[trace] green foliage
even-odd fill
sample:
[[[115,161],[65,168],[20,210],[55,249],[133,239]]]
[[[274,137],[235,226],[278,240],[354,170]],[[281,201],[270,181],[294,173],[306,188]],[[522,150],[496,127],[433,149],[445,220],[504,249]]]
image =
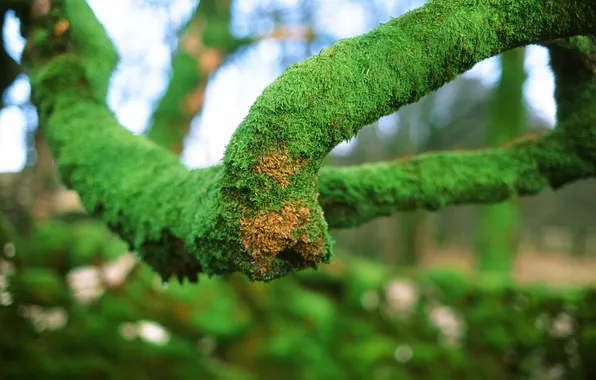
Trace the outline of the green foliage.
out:
[[[89,303],[79,303],[68,286],[48,286],[47,277],[65,280],[65,273],[30,259],[29,250],[46,245],[47,255],[61,261],[86,250],[97,253],[94,260],[97,269],[116,256],[122,247],[99,222],[82,222],[92,238],[72,246],[70,253],[58,247],[56,253],[51,250],[55,236],[65,237],[81,228],[78,224],[56,223],[36,231],[34,244],[30,238],[12,260],[16,266],[16,273],[5,278],[14,297],[12,305],[0,306],[0,324],[8,327],[0,337],[1,378],[27,378],[74,379],[82,378],[187,379],[200,377],[229,379],[477,379],[479,373],[488,380],[541,378],[558,374],[567,380],[592,379],[596,374],[591,358],[596,342],[596,290],[555,290],[544,287],[521,287],[509,282],[487,280],[447,270],[424,272],[399,273],[375,263],[355,259],[345,254],[324,271],[309,271],[267,284],[251,283],[237,276],[207,280],[200,286],[187,286],[171,283],[165,288],[148,267],[136,266],[123,284],[105,285],[103,294]],[[126,330],[140,321],[153,321],[167,329],[170,339],[165,343],[152,343]],[[66,324],[56,327],[41,324],[22,310],[33,305],[41,305],[46,312],[60,308],[67,316]],[[50,292],[59,296],[40,299],[36,296]],[[34,272],[36,281],[27,281]]]

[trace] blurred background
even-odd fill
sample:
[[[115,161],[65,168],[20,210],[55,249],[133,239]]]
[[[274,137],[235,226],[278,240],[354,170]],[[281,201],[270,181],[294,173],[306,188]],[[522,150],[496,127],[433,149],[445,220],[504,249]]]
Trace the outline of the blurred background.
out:
[[[596,347],[596,204],[594,179],[575,183],[557,191],[495,205],[450,207],[435,213],[415,211],[376,220],[355,229],[332,231],[337,243],[333,264],[268,284],[252,284],[238,276],[200,280],[199,285],[163,283],[102,225],[86,215],[75,193],[64,189],[56,175],[52,156],[38,127],[27,76],[19,64],[24,44],[17,12],[0,2],[3,49],[0,53],[0,88],[3,92],[0,119],[0,378],[113,379],[275,378],[306,379],[588,379],[596,377],[596,367],[588,360]],[[425,3],[412,0],[200,0],[88,0],[121,56],[107,100],[123,126],[166,146],[191,168],[213,165],[220,160],[228,140],[259,93],[287,67],[344,38],[360,34]],[[555,123],[554,87],[546,49],[532,45],[485,61],[440,90],[363,129],[355,139],[338,146],[327,159],[326,165],[355,165],[432,151],[491,147],[525,134],[549,130]]]

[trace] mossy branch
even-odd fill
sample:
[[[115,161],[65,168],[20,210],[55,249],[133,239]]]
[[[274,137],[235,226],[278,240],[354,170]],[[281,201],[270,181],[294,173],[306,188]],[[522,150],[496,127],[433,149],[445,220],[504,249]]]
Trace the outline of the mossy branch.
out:
[[[428,153],[392,162],[369,164],[345,168],[325,167],[320,170],[319,199],[330,227],[354,227],[378,217],[390,215],[400,211],[410,211],[420,209],[435,211],[448,206],[466,204],[489,204],[496,203],[518,196],[526,196],[538,194],[548,187],[556,189],[575,180],[591,177],[596,173],[586,166],[584,161],[574,156],[563,133],[556,131],[540,136],[524,138],[500,147],[460,152],[452,151]]]
[[[330,225],[354,225],[372,217],[412,206],[433,208],[470,201],[498,201],[513,193],[532,194],[549,184],[556,186],[592,174],[585,160],[578,161],[562,129],[535,141],[476,153],[443,153],[418,157],[406,162],[348,169],[324,169],[317,184],[321,160],[337,144],[352,137],[360,128],[442,86],[481,60],[521,45],[591,32],[596,24],[595,7],[592,1],[493,1],[435,0],[360,37],[344,40],[308,59],[287,69],[257,100],[231,140],[222,165],[189,172],[164,149],[121,128],[103,101],[115,53],[103,30],[83,0],[63,0],[47,18],[38,21],[27,50],[31,58],[33,94],[64,183],[77,190],[89,212],[99,216],[134,247],[142,258],[165,278],[174,274],[194,280],[200,271],[212,275],[240,271],[252,279],[269,280],[330,260],[331,242],[317,192],[317,185],[323,191],[321,197]],[[369,200],[370,209],[353,208],[364,217],[348,217],[345,209],[334,216],[333,203],[341,186],[358,201]],[[56,25],[66,18],[71,23],[71,33],[56,33]],[[452,172],[462,185],[445,177],[446,164],[454,165]],[[363,180],[375,177],[403,185],[383,187],[381,182]],[[357,192],[353,185],[357,174],[364,185]],[[89,52],[88,42],[94,43],[94,52]],[[39,40],[39,31],[49,38]]]

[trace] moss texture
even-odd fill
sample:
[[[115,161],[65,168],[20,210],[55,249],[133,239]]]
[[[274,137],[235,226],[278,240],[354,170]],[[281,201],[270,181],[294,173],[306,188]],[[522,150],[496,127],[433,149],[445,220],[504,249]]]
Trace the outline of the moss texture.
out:
[[[437,0],[358,37],[347,39],[286,70],[258,99],[234,135],[226,151],[223,165],[190,172],[164,149],[121,128],[103,100],[117,56],[101,25],[83,0],[55,2],[51,15],[37,20],[28,37],[27,53],[31,67],[32,91],[50,147],[56,157],[63,182],[78,192],[87,210],[100,217],[132,246],[140,256],[165,278],[175,275],[195,281],[200,271],[210,275],[240,271],[255,280],[270,280],[330,260],[332,243],[326,225],[349,226],[402,209],[422,207],[433,210],[449,204],[501,201],[515,193],[522,195],[535,194],[548,185],[555,187],[594,174],[594,165],[587,164],[584,156],[569,154],[570,149],[593,149],[570,142],[562,128],[545,137],[485,151],[441,153],[419,156],[406,161],[343,169],[322,169],[318,183],[320,162],[336,144],[355,135],[360,128],[440,87],[482,60],[510,49],[535,42],[588,33],[596,26],[595,4],[591,1],[491,1]]]

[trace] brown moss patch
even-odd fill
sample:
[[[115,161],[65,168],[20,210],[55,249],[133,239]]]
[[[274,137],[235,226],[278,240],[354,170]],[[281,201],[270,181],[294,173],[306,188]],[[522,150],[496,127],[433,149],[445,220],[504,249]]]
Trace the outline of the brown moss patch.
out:
[[[280,185],[284,187],[289,184],[291,176],[301,168],[306,165],[306,160],[302,159],[292,159],[289,154],[288,149],[284,147],[282,148],[275,148],[266,155],[261,158],[254,168],[254,171],[259,174],[264,174],[276,181]]]
[[[256,269],[262,274],[270,269],[275,258],[283,251],[293,247],[305,261],[315,261],[324,246],[322,237],[312,242],[307,228],[311,218],[311,211],[299,202],[286,202],[279,211],[271,212],[261,212],[256,217],[240,218],[240,235],[245,250],[250,253]]]

